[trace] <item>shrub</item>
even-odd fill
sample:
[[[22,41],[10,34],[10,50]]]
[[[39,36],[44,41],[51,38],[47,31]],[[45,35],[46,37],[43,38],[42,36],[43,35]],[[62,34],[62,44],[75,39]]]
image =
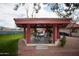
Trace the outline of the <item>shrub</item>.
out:
[[[64,47],[64,46],[66,42],[66,36],[63,36],[60,40],[60,46],[63,47]]]

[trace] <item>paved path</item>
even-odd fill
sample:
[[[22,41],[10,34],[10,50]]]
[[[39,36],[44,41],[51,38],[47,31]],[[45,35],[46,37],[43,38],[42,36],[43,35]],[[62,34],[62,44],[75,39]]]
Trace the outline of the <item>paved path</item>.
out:
[[[79,38],[77,37],[67,37],[67,41],[65,46],[63,47],[48,47],[48,49],[37,49],[34,47],[26,47],[23,41],[21,40],[19,40],[18,47],[18,55],[27,56],[79,56]]]

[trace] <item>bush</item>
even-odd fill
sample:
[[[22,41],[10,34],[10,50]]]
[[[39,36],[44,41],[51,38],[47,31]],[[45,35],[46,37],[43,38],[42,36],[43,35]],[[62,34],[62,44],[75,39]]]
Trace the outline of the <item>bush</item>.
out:
[[[50,39],[47,41],[50,43],[52,43],[52,40]]]
[[[66,42],[66,36],[63,36],[60,40],[60,46],[63,47],[64,47],[64,46]]]

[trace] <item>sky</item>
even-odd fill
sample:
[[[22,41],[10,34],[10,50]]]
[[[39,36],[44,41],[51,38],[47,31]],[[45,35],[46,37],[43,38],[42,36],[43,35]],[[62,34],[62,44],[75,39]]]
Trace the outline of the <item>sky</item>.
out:
[[[19,8],[20,9],[16,11],[12,9],[16,8],[15,7],[15,4],[9,3],[10,4],[6,3],[2,4],[4,3],[0,3],[0,25],[1,27],[12,28],[12,29],[17,28],[17,27],[14,20],[12,19],[14,18],[18,17],[16,18],[25,17],[25,14],[24,7],[21,7],[21,9]],[[22,11],[24,12],[19,12]]]
[[[15,18],[27,18],[27,15],[26,8],[28,11],[29,18],[32,18],[33,6],[33,4],[29,3],[24,6],[21,5],[16,12],[16,10],[14,10],[15,6],[16,3],[0,3],[0,27],[5,27],[14,29],[17,28],[17,27],[14,20],[12,19]],[[40,6],[41,4],[41,8],[37,14],[34,14],[33,18],[60,18],[55,12],[51,12],[50,8],[48,6],[41,3]],[[65,8],[63,4],[61,5],[60,3],[60,6],[63,6],[59,9],[62,11],[62,9],[66,8],[66,6]],[[75,10],[78,11],[76,13],[74,12],[77,16],[78,12],[79,14],[79,10]],[[75,16],[74,20],[76,18]],[[74,17],[74,14],[73,15]]]
[[[34,10],[31,8],[33,8],[32,4],[28,4],[29,7],[22,6],[21,5],[17,11],[13,10],[15,8],[15,4],[9,3],[0,3],[0,27],[14,28],[16,28],[17,27],[14,20],[12,19],[15,18],[27,18],[26,12],[26,8],[28,8],[29,12],[28,11],[29,17],[30,19],[31,17],[32,12],[30,12]],[[35,15],[34,18],[45,18],[43,17],[52,18],[57,18],[58,16],[54,13],[48,12],[48,10],[43,9],[47,7],[46,6],[42,4],[40,5],[42,6],[41,9],[38,14]],[[52,16],[52,14],[53,14],[53,15]]]

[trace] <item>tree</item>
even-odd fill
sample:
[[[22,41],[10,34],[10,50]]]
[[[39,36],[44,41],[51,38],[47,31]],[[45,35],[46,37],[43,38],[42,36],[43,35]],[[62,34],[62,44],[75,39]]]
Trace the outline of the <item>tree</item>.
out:
[[[70,4],[69,3],[65,3],[65,4],[69,8],[65,10],[66,11],[68,17],[73,14],[75,15],[76,12],[75,11],[76,10],[79,9],[79,3],[70,3]],[[76,24],[76,22],[79,22],[78,18],[79,19],[79,17],[78,14],[76,16],[72,16],[73,19],[73,23],[70,30],[70,37],[72,35],[71,33],[72,33],[72,31],[74,31],[74,29],[72,29],[73,27]],[[75,17],[75,20],[74,20]],[[78,12],[77,12],[78,13]]]
[[[52,11],[57,13],[57,15],[63,18],[67,18],[72,17],[73,19],[72,23],[73,21],[73,23],[70,30],[70,34],[71,34],[73,29],[71,28],[75,25],[73,24],[76,24],[76,22],[79,22],[79,14],[78,16],[79,13],[77,12],[76,11],[77,15],[75,16],[71,16],[76,14],[75,13],[75,12],[78,8],[79,10],[79,3],[64,3],[63,6],[60,7],[60,4],[56,3],[50,3],[47,5],[51,7],[50,8]],[[60,9],[62,7],[65,6],[67,8],[63,8],[61,12]],[[75,20],[74,21],[74,19],[75,19]]]
[[[5,27],[0,27],[0,30],[3,30],[4,28]]]
[[[48,3],[46,4],[50,7],[51,11],[56,12],[58,16],[60,16],[61,18],[61,16],[66,18],[72,15],[72,14],[75,10],[79,8],[79,3],[66,3],[62,4],[58,3]],[[60,6],[61,5],[63,6]],[[62,7],[64,8],[61,8]],[[66,7],[66,8],[65,9],[65,7]],[[63,14],[63,12],[64,12],[64,13]]]
[[[40,3],[29,3],[31,4],[27,3],[18,3],[17,5],[16,3],[14,10],[17,11],[20,6],[25,6],[27,17],[28,19],[29,17],[29,12],[31,12],[30,16],[31,16],[32,19],[35,15],[35,14],[39,12],[40,8],[41,8]],[[29,8],[32,7],[32,11],[28,11],[31,9]],[[32,6],[30,6],[30,5],[31,5]]]
[[[30,18],[31,15],[31,18],[34,18],[37,13],[39,12],[40,9],[41,9],[40,3],[30,3],[30,4],[29,3],[20,3],[15,5],[15,7],[14,10],[16,10],[16,12],[20,6],[25,6],[25,9],[26,9],[27,18]],[[37,31],[36,27],[33,29],[34,30],[34,36],[36,37]],[[29,16],[29,11],[31,12],[30,16]],[[30,11],[30,7],[33,9]],[[31,5],[31,6],[30,6]]]

